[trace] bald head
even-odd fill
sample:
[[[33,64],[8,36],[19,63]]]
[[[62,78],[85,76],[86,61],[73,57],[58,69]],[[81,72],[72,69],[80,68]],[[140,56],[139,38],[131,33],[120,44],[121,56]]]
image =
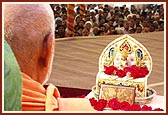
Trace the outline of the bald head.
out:
[[[29,35],[30,31],[36,31],[31,33],[31,36],[38,33],[39,35],[43,36],[46,34],[46,30],[49,34],[49,32],[52,32],[53,24],[54,20],[53,20],[54,18],[52,10],[49,5],[41,4],[6,4],[5,6],[4,4],[4,8],[5,32],[5,38],[11,39],[20,35]],[[17,33],[17,34],[15,33],[16,31]]]
[[[48,54],[52,52],[53,54],[53,49],[54,41],[53,43],[54,35],[54,17],[53,12],[50,6],[45,4],[5,4],[4,7],[4,36],[7,41],[11,47],[13,51],[21,69],[21,71],[27,74],[35,80],[43,84],[49,74],[48,70],[52,67],[45,64],[48,62],[45,62],[44,55]],[[48,61],[52,62],[52,59],[53,55],[50,55],[50,57],[48,57]],[[48,53],[48,49],[46,48],[52,48],[52,51]],[[45,76],[45,78],[41,78],[40,76]],[[47,46],[47,44],[49,44],[52,46]]]

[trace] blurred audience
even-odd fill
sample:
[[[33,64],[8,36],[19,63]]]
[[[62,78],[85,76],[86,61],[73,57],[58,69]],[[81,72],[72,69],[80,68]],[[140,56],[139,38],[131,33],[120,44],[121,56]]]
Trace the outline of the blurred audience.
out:
[[[164,31],[164,5],[162,4],[147,4],[131,5],[131,7],[127,7],[127,5],[124,5],[120,7],[118,6],[113,6],[109,4],[86,4],[85,7],[85,11],[83,15],[80,14],[80,5],[76,4],[74,9],[75,13],[74,18],[74,32],[73,36],[102,36],[106,35],[127,34],[133,34],[153,32],[160,31]],[[67,12],[68,14],[67,5],[65,4],[50,4],[54,12],[55,20],[55,34],[56,38],[63,38],[68,36],[66,36],[67,24]]]

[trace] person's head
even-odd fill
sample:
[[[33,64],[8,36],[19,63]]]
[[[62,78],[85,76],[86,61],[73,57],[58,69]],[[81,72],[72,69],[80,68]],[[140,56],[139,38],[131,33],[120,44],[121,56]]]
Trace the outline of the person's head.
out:
[[[54,24],[54,17],[53,12],[50,6],[49,5],[39,4],[5,4],[4,7],[4,37],[8,43],[11,47],[17,60],[20,67],[21,71],[28,75],[33,79],[37,81],[42,84],[44,84],[50,75],[52,67],[52,63],[54,54],[54,29],[55,31]]]
[[[77,15],[75,18],[75,23],[78,25],[81,19],[80,15]]]
[[[108,21],[109,26],[113,26],[113,23],[115,23],[111,20]]]
[[[84,26],[84,27],[88,29],[89,32],[92,27],[92,22],[91,21],[87,21]]]
[[[73,36],[80,36],[79,32],[76,31],[76,33],[75,31]]]
[[[82,31],[82,36],[88,36],[89,34],[89,30],[88,32],[87,28],[84,28]]]
[[[58,32],[61,33],[65,33],[65,29],[64,25],[59,25],[57,28]]]
[[[84,20],[80,20],[79,23],[79,27],[82,28],[84,27],[85,21]]]
[[[85,22],[92,20],[91,19],[91,17],[89,16],[85,16]]]
[[[93,25],[93,27],[98,27],[99,26],[97,22],[94,22]]]
[[[149,27],[147,26],[145,27],[144,28],[144,33],[146,33],[150,32]]]
[[[154,30],[156,29],[154,24],[151,24],[149,27],[149,31],[152,32],[156,31]]]
[[[55,32],[55,38],[60,38],[60,34],[57,32]]]
[[[100,30],[102,29],[98,30],[98,36],[104,36],[105,34],[104,30]]]
[[[62,24],[62,18],[61,17],[57,17],[55,20],[55,24],[58,25]]]
[[[105,28],[105,32],[108,32],[109,28],[110,27],[108,23],[105,23],[103,24]]]
[[[136,33],[141,33],[142,31],[142,27],[140,25],[136,27]]]
[[[132,20],[129,22],[129,26],[132,28],[134,28],[135,24],[135,22],[136,21]]]
[[[126,21],[124,23],[124,27],[127,31],[129,28],[129,23],[130,22]]]
[[[106,27],[103,25],[101,25],[100,28],[101,31],[102,29],[105,33]]]
[[[164,23],[161,23],[159,27],[159,31],[164,31]]]
[[[134,34],[135,33],[135,29],[133,28],[132,27],[129,31],[129,34]]]
[[[93,33],[96,37],[98,34],[98,32],[99,28],[97,27],[93,27]]]
[[[109,31],[110,31],[110,35],[114,35],[117,34],[117,31],[116,31],[114,26],[110,26]]]
[[[103,13],[103,17],[105,17],[105,19],[108,15],[108,11],[104,11]]]
[[[123,18],[119,18],[118,23],[119,25],[123,25],[124,23],[124,19]]]
[[[124,34],[123,28],[117,28],[115,29],[117,32],[117,34]]]
[[[65,36],[65,29],[64,25],[60,25],[57,27],[58,33],[60,36],[60,38],[64,38]]]
[[[100,17],[99,22],[100,25],[103,25],[105,22],[106,21],[104,17]]]

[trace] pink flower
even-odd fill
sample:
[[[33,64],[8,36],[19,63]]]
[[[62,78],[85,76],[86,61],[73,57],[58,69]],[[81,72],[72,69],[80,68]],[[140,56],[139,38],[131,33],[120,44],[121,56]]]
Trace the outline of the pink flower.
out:
[[[123,70],[118,69],[114,66],[108,66],[110,67],[104,66],[105,71],[104,72],[104,73],[110,75],[116,75],[117,73],[118,77],[122,77],[121,78],[125,76],[126,76],[126,75],[129,71],[130,74],[134,79],[139,78],[145,77],[149,72],[148,68],[146,67],[139,67],[135,65],[131,65],[133,66],[123,68]]]
[[[124,101],[120,103],[120,110],[129,111],[130,107],[130,104],[126,101]]]
[[[120,102],[115,98],[113,98],[109,100],[108,106],[114,110],[118,110],[120,106]]]
[[[125,73],[130,72],[130,74],[132,70],[131,67],[125,67],[123,70]]]
[[[117,70],[118,69],[114,66],[108,66],[110,67],[104,66],[105,70],[104,73],[110,75],[115,74]]]
[[[107,100],[103,99],[99,99],[98,102],[99,103],[103,103],[106,107],[107,103]]]
[[[104,110],[104,104],[102,103],[97,103],[94,107],[95,110],[102,111]]]
[[[141,109],[140,105],[136,104],[132,104],[130,107],[130,111],[140,111]]]
[[[141,111],[151,111],[152,109],[152,107],[151,106],[143,105],[141,109]]]
[[[102,99],[98,100],[98,101],[94,107],[94,109],[99,111],[103,111],[107,104],[107,100]]]
[[[95,106],[97,104],[97,100],[93,99],[95,98],[90,98],[89,100],[92,106]]]
[[[149,72],[147,68],[145,67],[140,67],[140,73],[141,73],[140,77],[145,77]]]
[[[125,71],[121,70],[117,70],[117,73],[118,77],[122,77],[121,78],[125,76],[126,76],[126,75]]]

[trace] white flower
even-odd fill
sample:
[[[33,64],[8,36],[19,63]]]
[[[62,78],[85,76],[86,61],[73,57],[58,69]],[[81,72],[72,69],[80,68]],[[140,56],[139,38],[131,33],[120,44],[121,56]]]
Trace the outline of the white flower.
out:
[[[127,59],[128,67],[133,66],[131,65],[136,65],[136,58],[134,53],[131,53],[133,54],[128,55]]]

